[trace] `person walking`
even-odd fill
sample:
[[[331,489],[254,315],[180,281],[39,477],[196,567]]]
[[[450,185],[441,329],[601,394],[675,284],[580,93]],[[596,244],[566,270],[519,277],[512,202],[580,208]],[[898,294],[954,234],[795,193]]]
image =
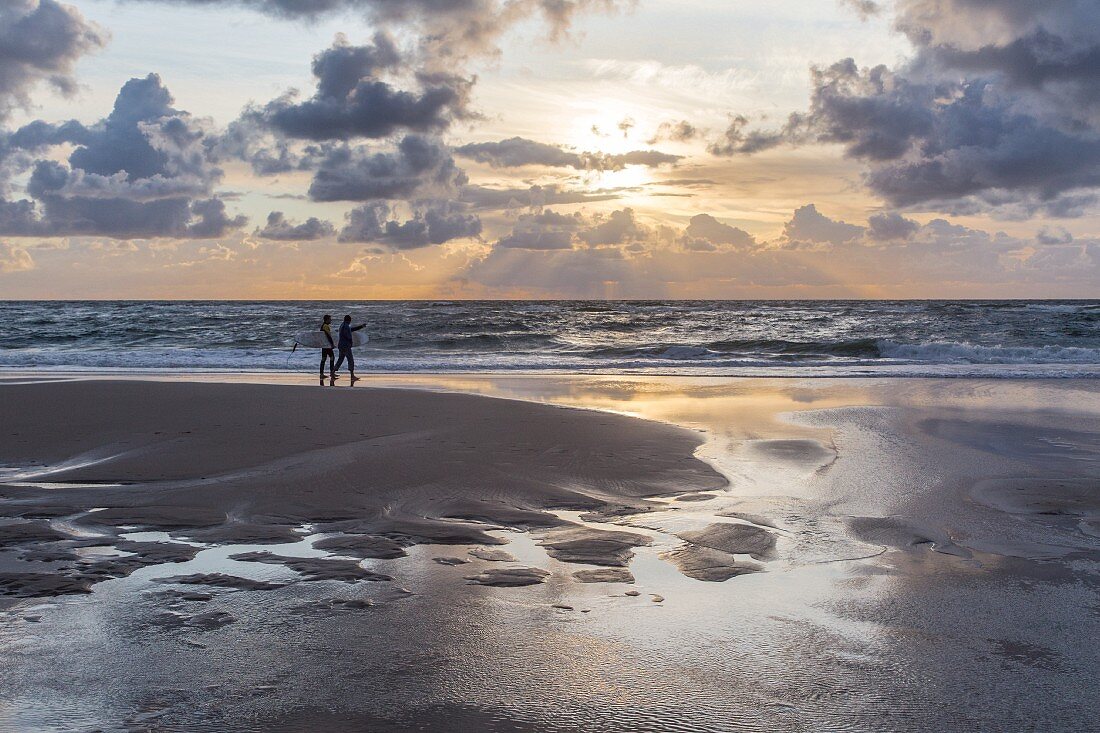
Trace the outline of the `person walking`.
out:
[[[333,368],[333,376],[346,359],[348,364],[348,370],[352,382],[358,381],[359,378],[355,376],[354,369],[354,358],[352,353],[353,341],[352,333],[365,328],[366,324],[362,324],[354,327],[351,324],[352,319],[350,315],[345,315],[339,330],[338,348],[339,356]]]
[[[320,376],[323,379],[326,375],[326,371],[325,366],[327,361],[329,365],[329,376],[335,378],[335,354],[336,344],[333,338],[331,330],[331,315],[325,313],[320,329],[324,335],[324,339],[329,345],[329,347],[321,349]]]

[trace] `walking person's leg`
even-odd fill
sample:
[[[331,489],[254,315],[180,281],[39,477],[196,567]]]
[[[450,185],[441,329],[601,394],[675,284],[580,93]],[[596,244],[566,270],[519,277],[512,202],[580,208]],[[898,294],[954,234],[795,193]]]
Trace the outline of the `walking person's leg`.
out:
[[[350,377],[352,381],[357,381],[359,378],[355,376],[354,363],[354,358],[351,350],[349,349],[347,352],[348,368]]]
[[[337,371],[344,362],[346,358],[349,360],[349,371],[351,362],[350,359],[350,350],[343,348],[339,348],[339,357],[335,363],[333,367],[333,372]]]
[[[331,367],[334,363],[335,358],[334,353],[331,349],[321,349],[320,374],[323,378],[325,375],[325,368],[326,360],[328,361]]]

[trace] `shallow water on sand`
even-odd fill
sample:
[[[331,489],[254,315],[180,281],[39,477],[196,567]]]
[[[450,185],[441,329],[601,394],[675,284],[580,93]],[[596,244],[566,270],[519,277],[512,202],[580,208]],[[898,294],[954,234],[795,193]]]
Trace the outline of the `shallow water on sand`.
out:
[[[572,573],[586,567],[547,556],[539,532],[494,531],[516,562],[494,562],[469,555],[474,546],[414,545],[406,558],[361,561],[363,568],[394,576],[394,582],[303,582],[287,567],[228,559],[250,549],[304,557],[321,556],[307,527],[300,541],[281,545],[207,547],[188,563],[155,566],[97,585],[89,596],[19,604],[1,615],[0,730],[306,730],[673,731],[1086,730],[1095,723],[1091,703],[1100,696],[1100,650],[1081,640],[1100,638],[1100,542],[1078,527],[1078,514],[1011,514],[990,506],[990,489],[971,494],[980,481],[1047,476],[1075,478],[1100,487],[1100,385],[1090,382],[932,381],[814,382],[706,379],[415,376],[367,379],[359,384],[453,390],[621,412],[704,430],[708,439],[698,453],[730,478],[730,488],[698,501],[671,500],[653,512],[602,522],[564,511],[562,517],[598,528],[642,533],[651,540],[628,565],[636,583],[577,583]],[[682,544],[677,535],[718,522],[768,527],[777,536],[774,556],[757,562],[764,570],[712,583],[685,576],[667,556]],[[470,585],[465,579],[487,569],[523,566],[548,570],[547,582],[518,589]],[[220,572],[284,586],[259,590],[165,584],[167,576]],[[165,537],[137,532],[128,539],[152,542]],[[210,600],[185,600],[186,590],[210,594]]]

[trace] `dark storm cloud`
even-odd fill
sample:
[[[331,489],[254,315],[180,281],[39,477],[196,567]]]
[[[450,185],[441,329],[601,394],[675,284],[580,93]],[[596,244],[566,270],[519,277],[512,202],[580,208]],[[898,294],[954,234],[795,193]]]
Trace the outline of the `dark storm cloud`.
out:
[[[29,106],[29,91],[40,82],[45,82],[64,95],[75,91],[76,82],[72,74],[74,65],[80,57],[105,45],[108,37],[105,31],[85,20],[75,8],[50,0],[5,0],[0,5],[0,121],[4,120],[14,108]]]
[[[456,239],[477,237],[481,233],[482,225],[478,217],[465,211],[462,206],[450,201],[433,201],[414,207],[414,217],[403,222],[393,219],[393,209],[385,202],[372,202],[356,208],[349,213],[347,224],[340,232],[339,238],[340,242],[356,242],[380,244],[395,250],[406,250],[441,244]]]
[[[21,151],[16,166],[32,168],[25,190],[31,198],[0,203],[0,233],[18,236],[54,236],[83,235],[121,238],[174,237],[212,238],[221,236],[245,223],[244,217],[227,215],[224,202],[213,195],[213,188],[223,175],[210,158],[205,127],[186,113],[172,108],[173,99],[157,75],[128,81],[119,92],[112,112],[103,120],[88,127],[72,121],[55,126],[37,121],[7,136],[8,151]],[[34,157],[60,144],[75,145],[66,163]]]
[[[580,154],[564,150],[558,146],[539,142],[519,137],[514,137],[496,142],[474,143],[458,146],[454,151],[456,155],[489,165],[495,168],[507,168],[531,165],[539,165],[551,167],[564,167],[583,168],[584,164]]]
[[[310,197],[316,201],[367,201],[377,199],[404,199],[446,196],[456,191],[467,182],[466,176],[455,164],[447,148],[437,140],[417,135],[408,135],[401,140],[394,151],[374,152],[363,147],[339,146],[331,148],[319,163],[309,190]]]
[[[402,66],[403,62],[390,37],[378,33],[370,46],[351,46],[341,39],[332,47],[314,57],[312,69],[317,81],[314,96],[300,102],[295,94],[289,93],[260,107],[248,110],[242,117],[255,125],[266,127],[286,137],[319,141],[387,137],[401,130],[428,132],[445,130],[455,118],[465,117],[472,81],[461,76],[435,73],[418,75],[419,87],[411,91],[399,88],[379,77],[379,73]]]
[[[256,236],[266,239],[278,241],[312,241],[335,235],[335,227],[329,222],[312,217],[301,223],[297,224],[287,220],[283,212],[273,211],[268,215],[265,226],[256,230]]]
[[[683,157],[652,150],[640,150],[619,154],[611,154],[595,152],[574,152],[558,146],[539,142],[519,137],[514,137],[496,142],[474,143],[459,146],[454,151],[456,155],[490,165],[495,168],[511,168],[531,165],[551,167],[570,167],[580,170],[594,170],[599,171],[620,170],[629,165],[656,167],[664,165],[674,165]]]
[[[746,117],[734,117],[724,136],[709,148],[718,155],[748,154],[782,144],[840,143],[848,156],[868,162],[866,185],[894,206],[931,208],[958,214],[991,211],[1011,219],[1037,215],[1069,216],[1085,214],[1096,202],[1095,190],[1100,184],[1100,3],[1081,0],[1053,0],[1041,3],[1021,0],[901,0],[896,4],[897,26],[915,45],[914,57],[898,68],[862,68],[851,58],[814,70],[810,110],[792,115],[782,129],[752,130]]]

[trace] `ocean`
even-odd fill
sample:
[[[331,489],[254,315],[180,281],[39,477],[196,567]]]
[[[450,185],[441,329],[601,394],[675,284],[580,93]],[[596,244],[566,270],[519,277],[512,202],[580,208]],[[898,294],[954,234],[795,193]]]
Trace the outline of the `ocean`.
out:
[[[323,313],[331,313],[338,324],[345,312],[366,325],[371,343],[355,350],[359,372],[517,372],[642,373],[707,376],[867,376],[1100,378],[1100,301],[369,301],[365,302],[117,301],[0,301],[0,370],[309,371],[317,369],[318,351],[293,347],[295,332],[318,328]]]

